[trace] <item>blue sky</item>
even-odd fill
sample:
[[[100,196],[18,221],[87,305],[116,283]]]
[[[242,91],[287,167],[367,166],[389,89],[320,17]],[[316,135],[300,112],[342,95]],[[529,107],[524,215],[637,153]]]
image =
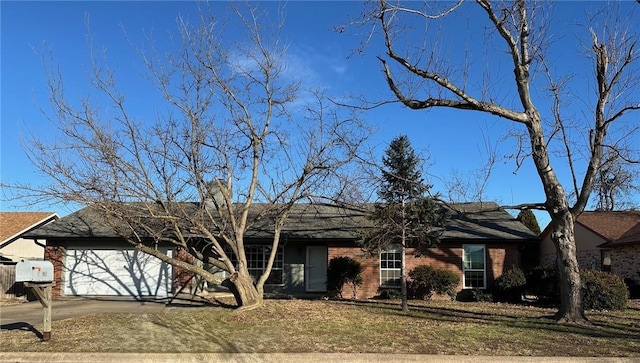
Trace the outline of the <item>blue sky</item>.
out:
[[[106,48],[110,63],[116,67],[122,79],[131,80],[124,85],[142,109],[151,102],[144,98],[146,88],[138,86],[140,63],[122,29],[135,44],[143,44],[145,34],[151,35],[160,47],[171,47],[167,34],[176,32],[176,17],[180,14],[191,17],[198,11],[194,2],[8,2],[2,1],[1,10],[1,179],[4,184],[26,179],[37,181],[40,177],[29,163],[21,148],[21,141],[28,134],[50,136],[54,129],[40,110],[48,108],[45,76],[39,54],[50,49],[65,76],[68,94],[75,96],[86,94],[87,86],[85,75],[89,67],[86,36],[85,17],[89,15],[95,44]],[[361,10],[361,2],[339,2],[292,1],[287,3],[284,38],[289,44],[290,63],[303,74],[306,81],[329,90],[335,95],[362,94],[371,99],[387,99],[391,97],[375,56],[383,54],[379,47],[381,39],[377,39],[361,54],[352,54],[362,43],[362,30],[353,29],[341,34],[331,29],[359,15]],[[431,166],[428,171],[437,191],[445,189],[437,178],[448,179],[454,171],[467,178],[472,178],[471,171],[481,166],[486,157],[485,139],[489,139],[503,155],[513,151],[514,140],[501,141],[508,129],[516,126],[488,115],[446,110],[410,111],[394,103],[368,112],[363,116],[378,130],[373,141],[381,153],[395,135],[408,134],[416,151],[429,151]],[[513,204],[544,201],[542,188],[531,162],[527,160],[517,172],[513,161],[500,157],[483,198],[503,204]],[[565,46],[588,34],[576,32],[557,39],[556,66],[559,71],[573,69],[579,76],[590,72],[582,62],[564,62],[565,57],[575,55],[576,50]],[[76,210],[75,206],[53,205],[26,205],[17,201],[1,201],[0,210],[49,210],[65,215]],[[579,21],[589,2],[564,2],[557,6],[554,14],[570,23]],[[468,32],[458,26],[456,31],[445,33],[442,44],[454,54],[461,49],[455,45],[463,42],[472,51],[475,43]],[[474,26],[481,13],[476,12],[455,19],[463,28]],[[210,7],[224,19],[228,4],[214,1]],[[569,179],[564,162],[555,162],[555,167],[565,182]],[[278,3],[265,1],[261,6],[273,15]],[[501,63],[492,64],[497,73],[512,74],[500,69]],[[548,219],[544,214],[537,214],[543,228]],[[622,6],[634,6],[635,2],[624,2]],[[505,98],[514,96],[506,91]]]

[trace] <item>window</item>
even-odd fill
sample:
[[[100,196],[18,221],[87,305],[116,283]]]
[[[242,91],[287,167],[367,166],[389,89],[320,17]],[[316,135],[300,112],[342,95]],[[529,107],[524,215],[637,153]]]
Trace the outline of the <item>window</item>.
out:
[[[380,254],[380,287],[400,287],[401,277],[401,262],[402,254],[400,245],[391,245]]]
[[[256,280],[261,276],[266,267],[272,248],[272,246],[260,245],[255,246],[246,246],[245,251],[247,258],[248,269],[251,276]],[[270,275],[264,284],[283,284],[283,254],[282,247],[279,246],[276,255]]]
[[[247,266],[249,273],[255,281],[262,275],[266,267],[272,249],[272,245],[250,245],[245,247],[245,253],[247,260]],[[271,272],[265,283],[267,285],[279,285],[283,284],[283,250],[282,246],[279,246],[274,261]],[[237,261],[236,256],[230,251],[225,251],[230,257],[233,264],[236,265]]]
[[[475,288],[482,289],[486,288],[486,270],[485,249],[485,245],[463,245],[463,284],[464,288],[468,288],[475,289]]]

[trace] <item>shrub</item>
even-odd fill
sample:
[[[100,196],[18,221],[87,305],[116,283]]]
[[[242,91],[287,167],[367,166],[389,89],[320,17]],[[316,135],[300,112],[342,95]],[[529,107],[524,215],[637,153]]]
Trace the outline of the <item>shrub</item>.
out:
[[[493,302],[493,296],[492,294],[480,289],[474,289],[473,292],[473,300],[477,302]]]
[[[327,272],[327,289],[330,296],[342,298],[342,291],[345,284],[350,284],[353,292],[353,298],[357,298],[357,286],[361,285],[363,281],[361,274],[363,270],[363,267],[360,262],[345,256],[337,257],[330,260]]]
[[[434,275],[434,280],[432,283],[432,287],[435,292],[442,295],[447,294],[453,299],[455,298],[457,286],[460,284],[460,277],[455,273],[453,271],[441,269],[437,269]]]
[[[428,265],[419,265],[408,273],[411,280],[409,284],[409,295],[418,299],[430,299],[434,292],[441,295],[448,294],[453,300],[455,297],[456,289],[460,282],[460,277],[452,271],[441,269],[436,269]]]
[[[607,272],[591,270],[581,271],[583,308],[587,310],[623,310],[626,306],[628,301],[629,295],[627,288],[622,279],[618,276]]]
[[[619,310],[624,309],[628,301],[629,295],[628,289],[620,277],[608,272],[589,270],[580,271],[582,286],[581,292],[584,310]],[[537,268],[527,273],[527,283],[526,291],[537,296],[539,301],[556,304],[560,303],[560,286],[559,277],[555,269],[543,268]]]
[[[434,268],[430,266],[426,265],[420,265],[415,268],[409,272],[410,281],[408,283],[408,294],[410,298],[417,299],[422,299],[427,300],[431,298],[432,294],[432,288],[431,281],[434,274]]]
[[[505,272],[505,273],[496,279],[495,286],[495,296],[498,301],[504,301],[516,303],[521,302],[523,293],[524,293],[527,281],[525,274],[522,269],[515,267]]]
[[[559,279],[555,268],[549,268],[537,267],[526,272],[526,279],[525,292],[532,295],[535,295],[540,302],[558,304],[560,300],[560,290]]]
[[[401,289],[399,288],[380,288],[379,291],[379,295],[375,297],[378,299],[387,299],[396,300],[401,298]]]

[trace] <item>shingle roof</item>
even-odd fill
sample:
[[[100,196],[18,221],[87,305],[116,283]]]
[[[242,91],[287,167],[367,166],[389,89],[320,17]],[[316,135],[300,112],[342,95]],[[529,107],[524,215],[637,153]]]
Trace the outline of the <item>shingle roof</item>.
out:
[[[632,243],[640,243],[640,211],[584,211],[577,219],[576,221],[608,241],[600,247],[614,246]]]
[[[614,242],[611,244],[619,245],[633,243],[640,243],[640,222],[637,224],[632,228],[623,234],[623,236],[618,239]]]
[[[365,208],[356,207],[342,207],[324,204],[295,204],[283,228],[282,234],[290,239],[353,239],[358,237],[359,233],[370,224],[365,215]],[[449,208],[449,217],[443,239],[488,240],[532,240],[538,238],[522,224],[494,203],[465,203],[451,205],[455,210]],[[30,238],[112,237],[117,237],[115,230],[105,223],[103,218],[97,209],[88,207],[69,215],[51,224],[40,228],[30,233]],[[249,227],[245,236],[251,238],[271,238],[273,228],[268,218],[264,218]],[[255,216],[266,205],[254,204],[251,211]],[[188,204],[185,208],[198,208],[198,204]]]
[[[50,212],[0,212],[0,246],[1,246],[20,237],[22,234],[39,225],[54,219],[58,218],[57,214]]]
[[[446,225],[445,239],[477,239],[500,240],[535,240],[539,237],[532,232],[523,224],[493,202],[483,202],[481,203],[460,203],[451,205],[450,217]]]

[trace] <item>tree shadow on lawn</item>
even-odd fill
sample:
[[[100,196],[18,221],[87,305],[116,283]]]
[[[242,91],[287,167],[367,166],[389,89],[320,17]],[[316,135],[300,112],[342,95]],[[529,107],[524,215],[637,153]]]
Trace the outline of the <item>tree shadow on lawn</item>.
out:
[[[229,353],[233,354],[240,353],[246,353],[236,343],[231,340],[226,338],[224,334],[219,334],[214,331],[207,331],[201,338],[206,340],[209,345],[212,343],[220,349],[220,353]],[[157,318],[152,321],[152,324],[163,328],[168,332],[172,332],[178,336],[189,336],[192,330],[188,329],[190,326],[171,324],[161,318]],[[227,361],[226,357],[223,357],[221,361]],[[192,351],[186,351],[186,353],[195,353]],[[230,359],[232,361],[236,360]]]
[[[238,305],[234,303],[230,303],[226,301],[215,298],[210,301],[210,306],[219,307],[231,310],[235,310],[238,309]]]
[[[591,318],[591,322],[596,326],[613,327],[620,329],[629,329],[630,324],[632,328],[640,328],[640,301],[636,300],[629,300],[627,307],[622,311],[605,311],[597,312],[597,316],[606,319],[606,322],[595,321]],[[629,324],[619,323],[621,321],[629,321]],[[624,314],[627,316],[621,317],[620,315]],[[631,312],[625,314],[624,311]]]
[[[420,319],[457,323],[475,323],[507,326],[513,328],[544,330],[553,332],[577,334],[592,337],[620,339],[635,340],[640,341],[640,326],[634,322],[627,324],[616,323],[616,317],[606,317],[612,322],[592,321],[586,325],[561,323],[555,322],[555,315],[540,315],[530,317],[499,313],[478,312],[447,307],[410,304],[410,311],[405,315],[401,310],[400,304],[390,302],[357,300],[347,302],[358,306],[365,306],[378,310],[387,315],[398,316],[407,316]]]
[[[234,305],[228,304],[223,301],[214,298],[208,299],[197,296],[193,297],[189,296],[177,296],[170,298],[139,297],[105,296],[74,296],[73,298],[64,300],[75,301],[86,301],[109,302],[137,302],[142,305],[149,304],[161,304],[168,307],[212,307],[235,308],[237,307]]]
[[[626,317],[622,318],[618,315],[614,313],[609,313],[601,312],[597,315],[607,320],[606,322],[598,321],[591,319],[590,321],[593,325],[606,327],[611,328],[633,330],[635,329],[640,331],[640,317],[636,318],[632,317]],[[622,323],[618,322],[622,319],[629,322],[629,324]],[[629,310],[635,310],[633,309],[626,309]]]
[[[32,325],[28,323],[22,322],[18,322],[16,323],[12,323],[8,324],[0,325],[0,331],[5,331],[3,330],[11,331],[16,330],[25,331],[29,331],[33,333],[38,339],[42,340],[43,338],[43,334],[39,331]]]

